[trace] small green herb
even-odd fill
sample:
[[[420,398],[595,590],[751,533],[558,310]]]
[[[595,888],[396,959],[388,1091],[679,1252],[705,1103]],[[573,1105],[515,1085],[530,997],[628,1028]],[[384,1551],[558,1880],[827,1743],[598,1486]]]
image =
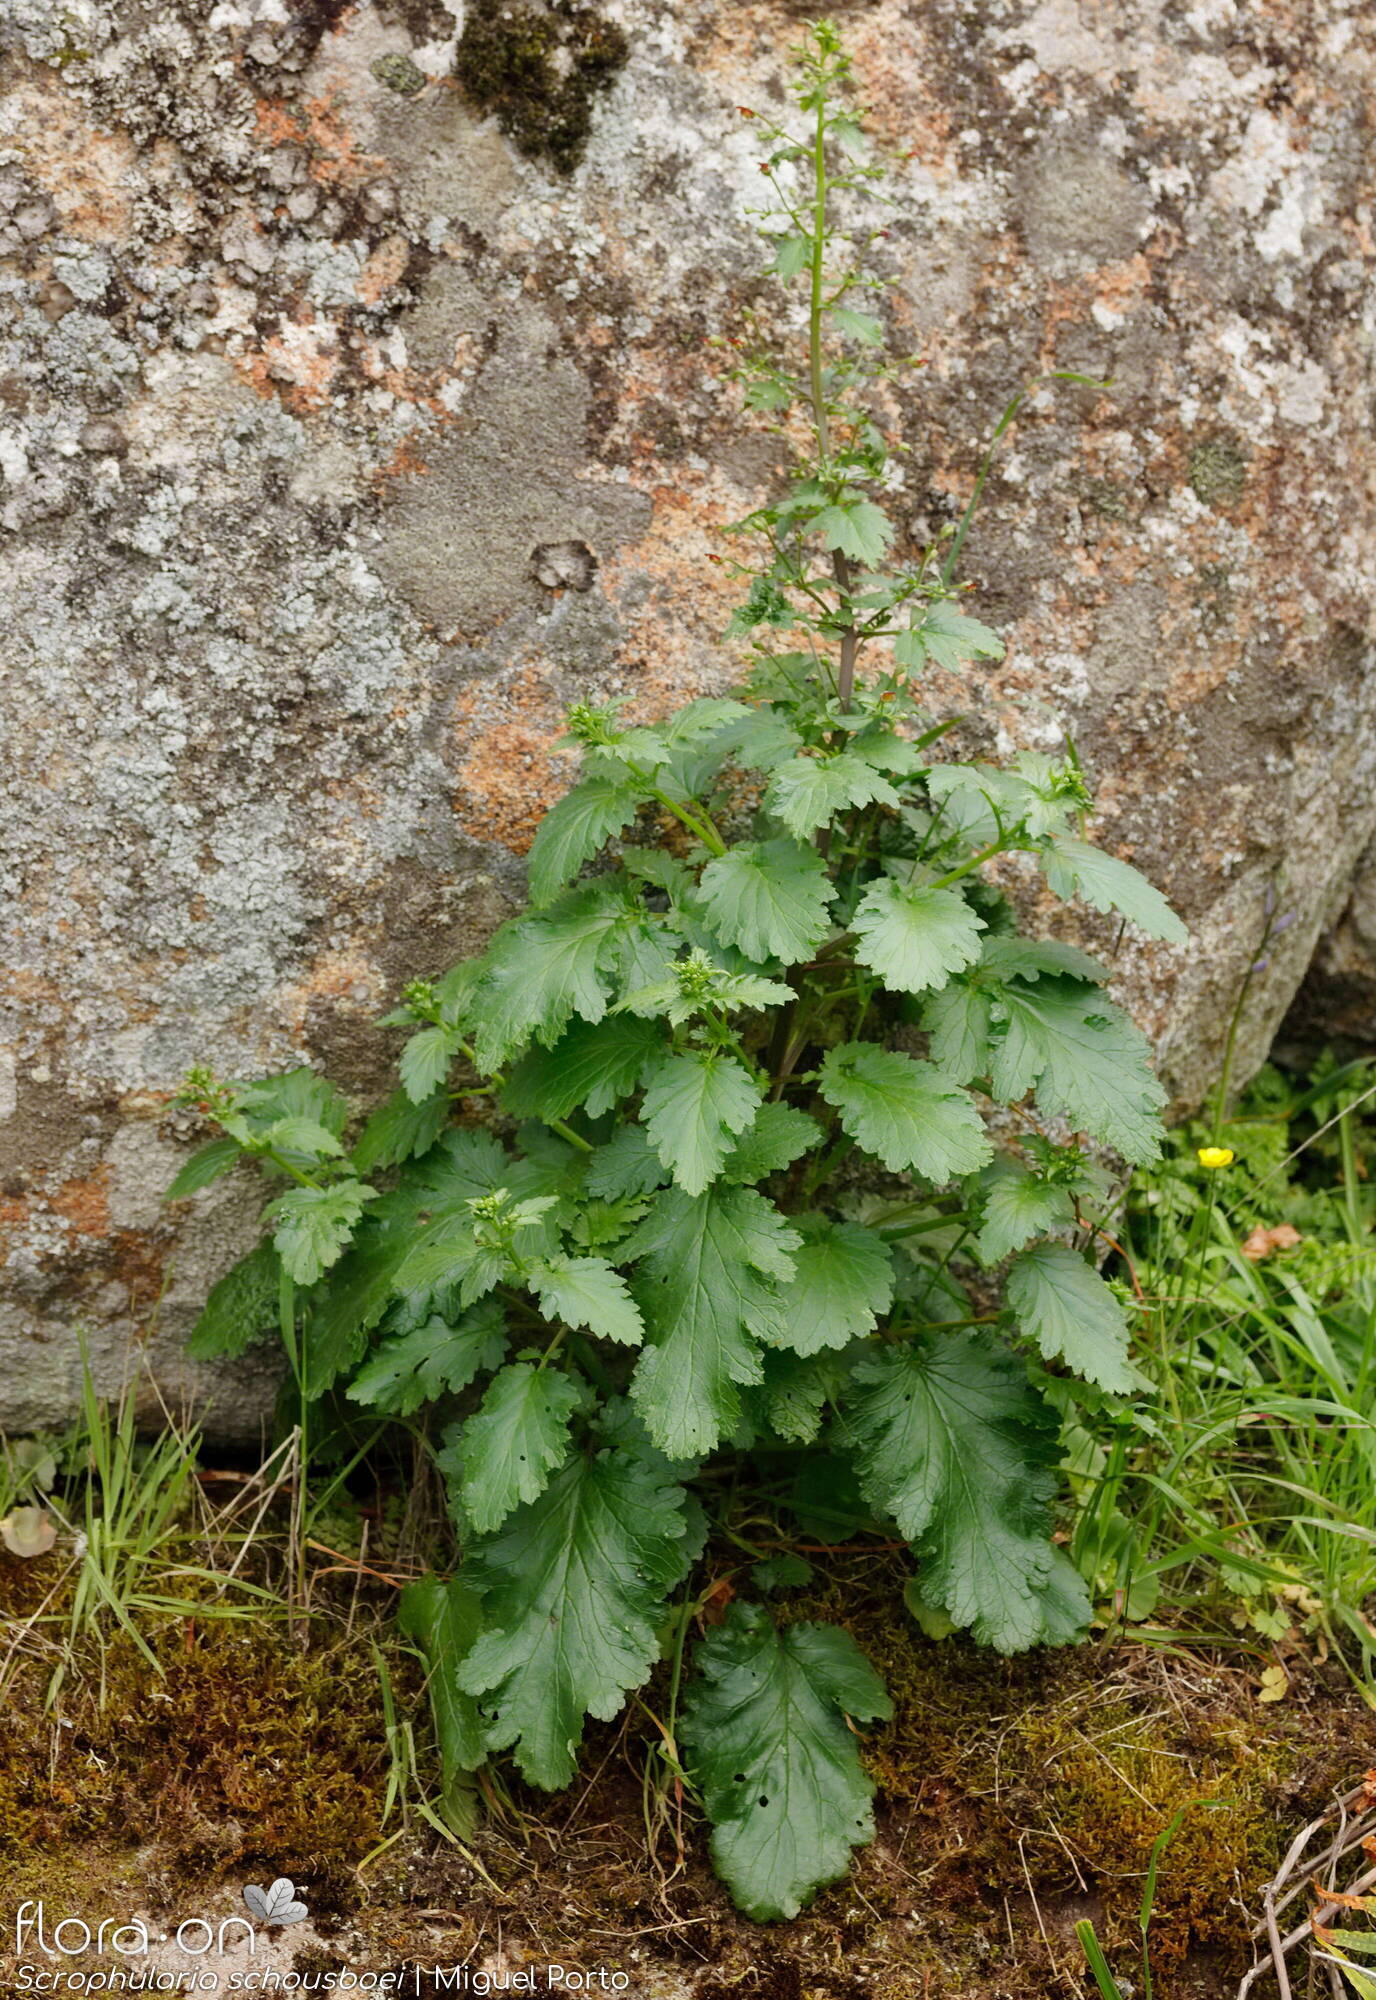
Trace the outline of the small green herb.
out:
[[[736,696],[698,699],[657,723],[629,723],[617,703],[570,712],[582,775],[541,824],[530,859],[531,905],[443,982],[411,982],[391,1020],[410,1029],[396,1094],[347,1148],[343,1100],[306,1070],[251,1086],[193,1077],[187,1094],[221,1130],[173,1188],[186,1195],[247,1154],[276,1182],[268,1242],[216,1289],[193,1339],[198,1352],[240,1347],[279,1317],[305,1400],[342,1379],[353,1401],[400,1418],[433,1406],[445,1427],[439,1457],[463,1551],[455,1599],[413,1594],[407,1616],[429,1662],[450,1791],[463,1756],[509,1749],[528,1779],[553,1788],[572,1779],[585,1717],[612,1718],[670,1645],[675,1703],[689,1608],[669,1606],[715,1525],[753,1560],[762,1507],[786,1542],[792,1490],[807,1524],[827,1505],[911,1542],[917,1570],[908,1593],[929,1631],[964,1629],[1004,1651],[1077,1637],[1090,1618],[1085,1587],[1052,1540],[1060,1425],[1049,1384],[1067,1403],[1133,1391],[1127,1312],[1086,1255],[1097,1183],[1080,1138],[1140,1161],[1156,1156],[1163,1100],[1142,1035],[1103,994],[1104,968],[1071,947],[1022,935],[999,860],[1173,942],[1185,932],[1151,884],[1083,838],[1090,799],[1077,761],[1024,752],[1005,767],[946,760],[918,676],[999,657],[1002,642],[967,611],[953,574],[969,517],[931,547],[908,551],[886,506],[892,460],[873,408],[885,375],[883,292],[834,214],[863,215],[878,174],[845,96],[849,67],[835,29],[821,23],[798,51],[800,134],[763,122],[772,269],[804,295],[806,332],[798,351],[747,357],[737,370],[746,394],[794,455],[783,493],[734,527],[751,669]],[[685,1771],[715,1826],[715,1859],[743,1907],[761,1917],[793,1913],[872,1830],[853,1723],[885,1717],[885,1694],[846,1636],[741,1605],[703,1639],[684,1705]],[[778,1540],[755,1576],[767,1588],[807,1576]],[[467,1098],[495,1104],[505,1137],[449,1122]],[[991,1133],[989,1100],[1015,1113]]]

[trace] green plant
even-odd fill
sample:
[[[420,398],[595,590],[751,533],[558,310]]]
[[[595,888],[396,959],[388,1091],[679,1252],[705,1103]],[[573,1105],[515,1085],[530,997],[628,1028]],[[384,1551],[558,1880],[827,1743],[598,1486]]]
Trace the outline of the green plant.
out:
[[[789,1581],[787,1518],[825,1537],[838,1519],[905,1538],[918,1560],[908,1599],[925,1620],[1009,1651],[1080,1635],[1090,1612],[1081,1580],[1052,1539],[1060,1419],[1047,1391],[1102,1400],[1134,1391],[1125,1307],[1076,1242],[1102,1182],[1081,1137],[1140,1162],[1157,1153],[1162,1098],[1143,1038],[1104,995],[1105,967],[1066,944],[1023,935],[991,864],[1021,855],[1053,889],[1175,940],[1184,931],[1151,884],[1083,839],[1090,798],[1077,760],[1023,752],[1006,768],[933,756],[948,727],[925,714],[915,685],[926,662],[954,671],[1003,648],[961,605],[953,572],[989,458],[963,520],[908,560],[882,503],[890,458],[875,412],[883,328],[835,205],[860,213],[875,173],[842,93],[848,66],[834,29],[818,24],[799,53],[804,139],[766,125],[773,270],[807,300],[800,358],[745,357],[745,396],[796,454],[783,497],[736,526],[764,548],[731,631],[750,640],[754,663],[739,697],[697,699],[656,724],[630,721],[617,703],[570,712],[581,779],[542,821],[529,858],[531,907],[442,979],[404,988],[401,1088],[349,1143],[345,1099],[309,1070],[245,1086],[194,1073],[187,1095],[222,1128],[171,1189],[184,1196],[248,1155],[276,1180],[267,1238],[212,1291],[193,1345],[228,1352],[279,1323],[304,1405],[338,1389],[369,1410],[442,1429],[437,1454],[464,1554],[460,1570],[417,1610],[449,1781],[498,1750],[545,1788],[571,1780],[586,1716],[610,1719],[664,1656],[673,1663],[659,1754],[670,1783],[692,1780],[713,1823],[716,1861],[741,1905],[759,1918],[793,1913],[870,1833],[870,1792],[853,1723],[886,1716],[885,1693],[849,1636],[737,1601],[700,1642],[680,1700],[685,1638],[707,1597],[686,1587],[711,1531],[726,1554],[715,1605],[748,1567],[762,1588]],[[1013,1109],[997,1149],[981,1112],[987,1099]],[[493,1124],[455,1126],[456,1101]]]
[[[1376,1429],[1370,1414],[1370,1387],[1376,1367],[1376,1251],[1369,1170],[1371,1066],[1324,1063],[1314,1078],[1298,1081],[1266,1068],[1234,1107],[1170,1133],[1162,1162],[1136,1177],[1117,1223],[1122,1262],[1142,1300],[1140,1364],[1171,1421],[1158,1428],[1136,1416],[1077,1436],[1071,1455],[1077,1507],[1071,1554],[1130,1622],[1166,1613],[1176,1639],[1191,1628],[1263,1648],[1335,1648],[1354,1664],[1359,1686],[1368,1692],[1376,1642],[1367,1607],[1376,1583]],[[1278,1652],[1270,1670],[1272,1696],[1283,1694],[1287,1676]]]
[[[68,1609],[42,1618],[66,1626],[48,1689],[48,1703],[55,1703],[83,1640],[93,1641],[99,1660],[100,1701],[104,1702],[106,1657],[110,1634],[122,1631],[155,1673],[164,1671],[142,1627],[151,1622],[186,1616],[190,1606],[202,1617],[225,1617],[245,1608],[224,1601],[232,1583],[237,1598],[254,1598],[262,1607],[271,1602],[268,1592],[189,1556],[205,1549],[207,1523],[196,1473],[197,1436],[181,1428],[164,1411],[165,1429],[146,1445],[137,1436],[135,1393],[128,1384],[113,1407],[99,1399],[83,1355],[81,1419],[66,1453],[70,1472],[71,1497],[48,1493],[45,1504],[71,1537],[73,1551]]]
[[[1151,1850],[1138,1917],[1140,1937],[1142,1988],[1143,2000],[1152,2000],[1154,1990],[1149,1939],[1161,1858],[1181,1825],[1186,1808],[1181,1807],[1154,1842]],[[1128,2000],[1128,1991],[1115,1978],[1100,1947],[1093,1923],[1086,1919],[1076,1923],[1076,1934],[1102,2000]]]

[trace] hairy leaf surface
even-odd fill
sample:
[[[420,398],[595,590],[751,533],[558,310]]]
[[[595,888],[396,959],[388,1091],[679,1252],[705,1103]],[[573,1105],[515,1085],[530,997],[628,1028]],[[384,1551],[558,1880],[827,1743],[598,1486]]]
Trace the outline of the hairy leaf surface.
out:
[[[493,1377],[478,1412],[466,1420],[458,1433],[457,1455],[462,1467],[460,1494],[467,1517],[481,1534],[496,1529],[519,1504],[536,1500],[569,1451],[569,1421],[584,1399],[581,1387],[558,1369],[519,1362],[504,1367]]]
[[[894,1171],[915,1170],[938,1184],[975,1170],[991,1157],[992,1148],[973,1103],[931,1064],[869,1043],[851,1042],[830,1050],[823,1062],[819,1087],[822,1097],[838,1111],[844,1131]]]
[[[576,1257],[561,1255],[539,1261],[531,1266],[525,1280],[536,1292],[546,1315],[576,1328],[586,1328],[594,1334],[624,1344],[641,1345],[645,1327],[624,1280],[604,1259],[593,1256]]]
[[[887,876],[872,884],[859,904],[852,926],[858,936],[857,959],[894,990],[915,993],[940,988],[956,973],[980,960],[983,922],[956,890],[931,887],[906,888]]]
[[[1189,931],[1158,889],[1133,866],[1089,843],[1062,836],[1039,855],[1051,891],[1066,901],[1078,894],[1094,908],[1104,912],[1118,912],[1149,935],[1177,945],[1189,942]]]
[[[885,776],[859,756],[844,750],[825,757],[797,757],[775,769],[762,804],[798,839],[808,839],[817,828],[828,823],[843,809],[876,802],[897,808],[900,796]]]
[[[1017,1103],[1034,1085],[1042,1108],[1115,1147],[1127,1160],[1140,1164],[1156,1158],[1160,1150],[1160,1116],[1167,1094],[1152,1070],[1149,1045],[1138,1029],[1097,990],[1059,978],[1042,978],[1036,986],[1008,985],[999,1000],[1007,1027],[993,1054],[992,1079],[996,1096]]]
[[[624,772],[594,772],[586,776],[552,806],[540,822],[528,855],[528,875],[532,903],[538,908],[550,903],[604,844],[633,820],[646,789]]]
[[[685,1704],[683,1734],[713,1827],[712,1851],[715,1864],[745,1914],[761,1921],[794,1917],[820,1886],[846,1873],[852,1848],[873,1838],[872,1783],[861,1765],[858,1740],[845,1721],[887,1720],[893,1709],[882,1683],[849,1635],[836,1627],[796,1623],[779,1632],[761,1607],[732,1603],[724,1623],[701,1640],[694,1660],[697,1674]]]
[[[642,1118],[655,1151],[678,1185],[690,1194],[698,1194],[718,1175],[736,1137],[750,1125],[762,1101],[762,1090],[738,1061],[717,1052],[662,1055],[651,1072],[642,1104]]]
[[[586,1714],[608,1721],[618,1713],[627,1690],[643,1684],[659,1655],[657,1629],[667,1596],[686,1570],[684,1491],[629,1451],[607,1449],[593,1458],[575,1455],[533,1504],[519,1508],[500,1531],[478,1543],[461,1574],[482,1595],[484,1631],[458,1669],[459,1686],[480,1699],[488,1749],[515,1746],[515,1760],[527,1779],[549,1790],[571,1780]]]
[[[720,936],[757,960],[775,958],[789,965],[810,955],[828,929],[828,909],[834,893],[823,860],[815,850],[787,839],[743,844],[705,866],[700,885],[706,915]]]
[[[487,1758],[476,1700],[458,1686],[458,1671],[481,1629],[481,1605],[476,1593],[458,1576],[444,1581],[432,1574],[406,1585],[401,1592],[398,1619],[402,1631],[418,1645],[426,1664],[428,1692],[441,1759],[441,1800],[445,1822],[462,1839],[471,1839],[479,1824],[480,1802],[472,1774]]]
[[[277,1327],[282,1263],[271,1242],[264,1240],[235,1265],[212,1287],[187,1341],[187,1355],[196,1360],[237,1356]]]
[[[1053,1414],[1031,1387],[1022,1362],[985,1333],[920,1336],[910,1345],[858,1362],[842,1434],[855,1460],[866,1499],[895,1519],[920,1560],[923,1596],[946,1609],[957,1626],[972,1626],[976,1638],[1009,1652],[1035,1644],[1041,1633],[1040,1591],[1051,1575],[1050,1511],[1058,1427]]]
[[[643,1072],[663,1044],[653,1023],[620,1015],[595,1023],[577,1022],[549,1049],[534,1047],[523,1057],[502,1089],[502,1101],[516,1118],[565,1119],[581,1105],[595,1119],[637,1088]]]
[[[447,1393],[458,1393],[480,1375],[499,1367],[508,1341],[504,1312],[496,1302],[487,1298],[465,1312],[454,1325],[434,1314],[414,1327],[385,1341],[361,1368],[347,1390],[350,1398],[390,1414],[406,1416]]]
[[[1021,1329],[1034,1338],[1048,1359],[1062,1359],[1080,1375],[1113,1393],[1128,1393],[1133,1379],[1127,1364],[1128,1330],[1123,1307],[1108,1285],[1079,1253],[1059,1243],[1040,1243],[1020,1253],[1009,1269],[1006,1288],[1008,1302]]]
[[[894,1284],[891,1254],[881,1238],[857,1224],[809,1218],[802,1222],[803,1241],[794,1255],[795,1277],[781,1294],[779,1339],[799,1355],[809,1356],[824,1348],[840,1348],[872,1330],[892,1301]]]
[[[755,1190],[726,1184],[693,1197],[676,1188],[661,1198],[620,1254],[627,1261],[643,1261],[637,1288],[650,1339],[633,1377],[632,1396],[653,1440],[671,1458],[687,1458],[712,1448],[739,1423],[742,1413],[741,1388],[763,1379],[758,1339],[779,1337],[780,1287],[792,1278],[799,1239],[776,1209]]]

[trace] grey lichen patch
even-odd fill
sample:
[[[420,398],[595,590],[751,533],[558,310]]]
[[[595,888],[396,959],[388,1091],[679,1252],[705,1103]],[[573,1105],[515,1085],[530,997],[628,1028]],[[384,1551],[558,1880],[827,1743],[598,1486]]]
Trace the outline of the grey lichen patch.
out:
[[[1188,481],[1197,498],[1208,507],[1219,507],[1240,497],[1246,485],[1248,458],[1234,438],[1221,434],[1206,439],[1197,444],[1191,453],[1187,470]]]
[[[1149,210],[1147,193],[1099,144],[1057,137],[1035,149],[1019,195],[1018,207],[1030,257],[1040,266],[1054,272],[1075,272],[1130,256],[1138,247]]]
[[[467,634],[542,598],[529,566],[534,546],[580,541],[601,555],[641,533],[649,523],[650,503],[626,483],[583,478],[589,389],[580,371],[556,346],[553,326],[539,310],[527,308],[512,316],[503,344],[480,373],[468,403],[476,415],[456,433],[426,449],[423,467],[401,482],[386,512],[377,560],[398,593],[443,629]]]
[[[455,74],[471,102],[482,112],[495,115],[501,128],[527,157],[548,159],[556,169],[567,174],[581,161],[591,129],[595,96],[606,89],[629,57],[627,36],[617,24],[580,0],[549,0],[549,5],[510,4],[510,0],[470,0],[455,60]]]

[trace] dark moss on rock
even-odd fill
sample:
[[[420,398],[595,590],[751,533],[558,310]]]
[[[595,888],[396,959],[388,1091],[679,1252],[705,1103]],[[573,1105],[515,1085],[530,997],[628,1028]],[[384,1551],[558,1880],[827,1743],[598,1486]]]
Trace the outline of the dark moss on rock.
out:
[[[455,74],[475,109],[496,116],[500,127],[528,158],[546,158],[559,172],[570,173],[582,157],[592,125],[593,101],[625,64],[629,50],[624,32],[593,9],[570,0],[557,0],[549,7],[506,4],[506,0],[473,0],[455,56]]]

